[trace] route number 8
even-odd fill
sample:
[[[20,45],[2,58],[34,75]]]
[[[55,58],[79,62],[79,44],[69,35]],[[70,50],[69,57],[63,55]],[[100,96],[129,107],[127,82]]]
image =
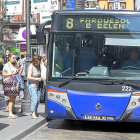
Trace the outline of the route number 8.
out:
[[[66,26],[68,29],[72,29],[73,27],[73,19],[71,18],[67,18],[66,21]]]

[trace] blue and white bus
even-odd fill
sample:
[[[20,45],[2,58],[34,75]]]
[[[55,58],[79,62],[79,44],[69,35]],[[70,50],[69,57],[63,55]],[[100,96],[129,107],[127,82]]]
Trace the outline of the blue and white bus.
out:
[[[132,122],[140,122],[140,12],[136,11],[94,10],[82,10],[80,11],[57,11],[53,12],[51,21],[47,21],[38,27],[37,35],[38,41],[41,42],[45,25],[51,24],[48,52],[48,74],[46,98],[46,110],[47,118],[76,120],[105,121],[119,122],[123,121]]]

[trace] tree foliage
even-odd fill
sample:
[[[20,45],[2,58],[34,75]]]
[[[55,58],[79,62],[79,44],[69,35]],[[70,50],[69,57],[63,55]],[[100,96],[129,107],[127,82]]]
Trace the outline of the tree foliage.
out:
[[[14,45],[14,41],[12,40],[13,38],[13,31],[14,30],[10,29],[11,28],[7,25],[11,22],[9,22],[9,18],[6,18],[5,14],[6,16],[6,6],[4,1],[1,1],[0,4],[1,9],[0,24],[0,47],[5,46],[3,47],[8,48],[12,45]],[[11,41],[5,40],[4,41],[4,36],[8,37],[10,40]]]

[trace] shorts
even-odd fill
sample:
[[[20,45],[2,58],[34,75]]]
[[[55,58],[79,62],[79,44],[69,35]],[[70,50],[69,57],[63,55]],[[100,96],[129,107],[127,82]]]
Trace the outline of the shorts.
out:
[[[9,96],[5,96],[5,101],[6,101],[10,100]]]

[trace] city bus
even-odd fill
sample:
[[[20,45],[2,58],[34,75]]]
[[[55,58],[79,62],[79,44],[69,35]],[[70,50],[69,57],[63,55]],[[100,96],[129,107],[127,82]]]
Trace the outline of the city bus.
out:
[[[42,42],[42,35],[44,35],[44,30],[46,25],[51,24],[51,28],[49,34],[48,61],[47,72],[46,104],[46,111],[47,119],[62,119],[73,120],[117,122],[140,122],[140,12],[138,11],[103,10],[87,10],[61,11],[62,10],[53,12],[51,21],[47,21],[38,27],[37,36],[38,41]]]

